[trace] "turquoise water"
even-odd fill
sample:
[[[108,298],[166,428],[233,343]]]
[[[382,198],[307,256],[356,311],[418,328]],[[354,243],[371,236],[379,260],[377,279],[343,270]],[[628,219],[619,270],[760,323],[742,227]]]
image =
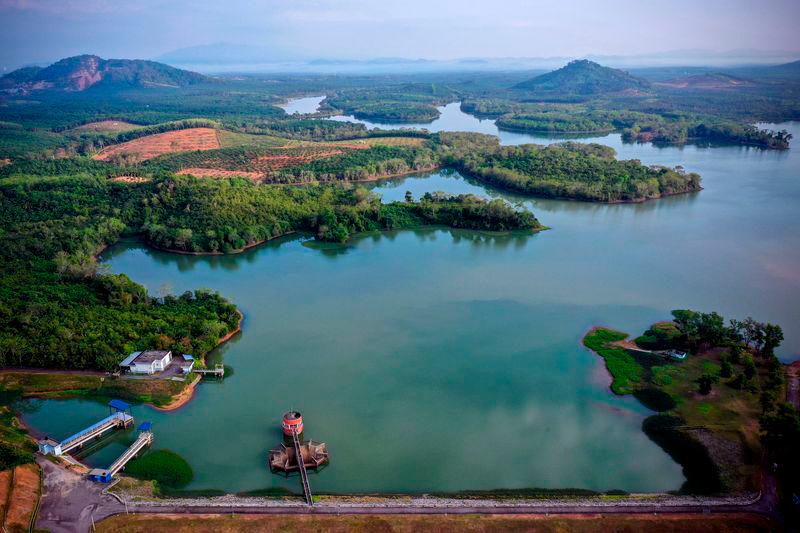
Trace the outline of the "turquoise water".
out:
[[[191,488],[215,488],[236,491],[283,485],[297,491],[298,483],[269,474],[265,453],[280,440],[279,417],[289,407],[303,411],[307,437],[328,442],[332,464],[311,479],[316,492],[415,491],[539,487],[575,487],[648,491],[677,489],[684,480],[679,467],[640,432],[641,421],[649,412],[632,399],[612,396],[601,360],[580,346],[581,335],[594,324],[606,324],[635,333],[679,307],[715,310],[732,317],[751,316],[783,325],[787,338],[779,354],[786,360],[800,357],[800,337],[794,327],[800,319],[800,236],[796,206],[800,198],[800,159],[794,150],[779,153],[734,147],[659,147],[622,144],[616,134],[601,138],[625,156],[651,164],[681,164],[704,175],[704,192],[635,205],[605,205],[526,199],[493,190],[448,171],[374,184],[385,200],[401,198],[408,189],[417,197],[427,191],[472,192],[527,205],[551,230],[535,235],[499,235],[440,229],[361,235],[344,246],[316,249],[302,236],[275,241],[237,256],[191,257],[153,251],[133,241],[110,248],[104,259],[112,271],[125,273],[155,292],[210,287],[232,299],[246,314],[243,333],[215,354],[236,370],[223,384],[204,383],[188,406],[170,414],[136,406],[136,420],[153,419],[157,448],[170,448],[187,458],[197,474]],[[34,427],[61,439],[107,412],[102,404],[73,400],[28,402],[25,420]],[[86,459],[92,465],[108,464],[124,445],[125,436]],[[800,123],[787,126],[800,134]]]

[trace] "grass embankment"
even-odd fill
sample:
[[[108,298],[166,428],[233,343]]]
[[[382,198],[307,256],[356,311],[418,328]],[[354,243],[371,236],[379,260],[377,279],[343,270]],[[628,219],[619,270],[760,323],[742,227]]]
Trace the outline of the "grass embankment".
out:
[[[13,372],[0,372],[0,389],[26,397],[34,397],[55,399],[79,397],[106,398],[118,398],[134,402],[151,403],[157,406],[169,404],[173,397],[181,392],[191,380],[185,382],[157,379],[138,379],[116,378],[103,375],[72,373]]]
[[[560,532],[565,531],[587,532],[638,531],[652,528],[662,532],[732,533],[776,530],[778,525],[764,516],[744,514],[688,515],[604,515],[588,514],[559,516],[533,515],[360,515],[323,516],[303,515],[271,515],[267,516],[171,515],[167,516],[121,515],[109,518],[97,524],[97,532],[139,533],[178,532],[263,532],[322,531],[345,532],[355,531],[372,532],[408,532],[435,530],[441,533],[471,531],[475,532],[518,531]]]
[[[719,376],[721,357],[725,353],[720,349],[712,349],[693,355],[681,361],[654,354],[629,350],[616,343],[627,338],[627,334],[604,328],[594,328],[583,338],[584,345],[602,357],[613,379],[611,389],[616,395],[632,394],[649,408],[661,412],[644,420],[643,431],[682,466],[687,480],[681,492],[694,493],[739,492],[757,489],[758,481],[760,446],[758,435],[758,419],[761,413],[758,393],[737,389],[726,383],[716,384],[708,395],[702,395],[698,389],[698,381],[703,375]]]
[[[7,392],[0,387],[0,471],[12,468],[19,465],[33,462],[36,447],[28,436],[27,432],[19,423],[9,405],[20,397],[20,392]]]

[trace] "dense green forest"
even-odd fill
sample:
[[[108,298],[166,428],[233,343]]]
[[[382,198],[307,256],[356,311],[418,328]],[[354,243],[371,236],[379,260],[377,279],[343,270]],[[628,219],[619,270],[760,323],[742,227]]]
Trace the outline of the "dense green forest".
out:
[[[636,201],[673,194],[700,190],[700,176],[694,173],[687,173],[680,168],[649,167],[636,160],[620,161],[612,148],[596,144],[563,143],[548,146],[530,145],[501,147],[495,137],[477,134],[441,133],[437,137],[437,149],[444,163],[480,180],[501,188],[538,196],[607,202]]]
[[[204,180],[187,177],[167,177],[136,185],[111,182],[104,177],[85,176],[40,178],[6,178],[0,184],[0,238],[3,244],[0,292],[0,366],[29,366],[110,369],[129,352],[151,346],[204,356],[238,321],[237,309],[218,295],[202,290],[177,296],[153,297],[125,276],[101,273],[94,255],[124,234],[140,234],[153,245],[185,252],[232,252],[273,237],[296,231],[312,232],[318,239],[343,242],[354,232],[435,225],[487,230],[534,230],[540,227],[534,216],[498,200],[490,202],[474,197],[427,196],[418,202],[403,202],[385,205],[365,190],[339,187],[274,187],[255,184],[248,180]]]
[[[155,346],[203,356],[216,345],[219,339],[237,325],[238,317],[235,307],[216,294],[204,291],[159,299],[148,296],[143,288],[124,276],[99,273],[94,256],[104,245],[115,241],[127,228],[123,219],[139,219],[136,189],[97,183],[95,179],[57,178],[31,181],[5,180],[0,189],[2,260],[0,291],[0,365],[110,369],[130,351]]]

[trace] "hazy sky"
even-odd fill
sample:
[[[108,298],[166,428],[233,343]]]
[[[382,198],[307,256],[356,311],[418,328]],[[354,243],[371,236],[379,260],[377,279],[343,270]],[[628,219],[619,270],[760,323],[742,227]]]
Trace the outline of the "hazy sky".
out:
[[[177,48],[220,42],[263,46],[305,57],[422,57],[436,59],[468,57],[627,55],[690,49],[729,50],[733,49],[800,50],[800,0],[609,0],[556,0],[552,1],[496,0],[214,0],[0,0],[0,66],[8,68],[31,62],[42,62],[80,53],[93,53],[106,57],[151,58]]]

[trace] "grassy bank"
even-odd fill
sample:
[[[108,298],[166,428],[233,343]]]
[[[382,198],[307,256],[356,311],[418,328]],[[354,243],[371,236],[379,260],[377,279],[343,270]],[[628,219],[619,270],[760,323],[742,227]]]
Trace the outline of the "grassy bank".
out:
[[[22,397],[34,397],[56,399],[80,397],[105,398],[117,398],[139,403],[151,403],[157,406],[166,405],[188,385],[189,381],[183,382],[155,379],[138,379],[116,378],[103,375],[72,373],[30,373],[22,371],[0,373],[0,389],[17,394]]]
[[[759,440],[759,417],[762,412],[758,390],[754,388],[738,388],[732,375],[722,384],[720,374],[728,349],[707,346],[683,360],[627,348],[619,344],[628,334],[604,328],[594,328],[583,338],[584,345],[602,357],[612,377],[611,391],[620,395],[632,394],[646,406],[661,413],[644,420],[643,431],[682,466],[687,480],[681,491],[688,493],[742,492],[758,489],[761,448]],[[708,394],[703,394],[699,384],[704,378],[713,384]],[[767,368],[760,368],[755,371],[766,380]],[[733,371],[745,365],[743,360]]]

